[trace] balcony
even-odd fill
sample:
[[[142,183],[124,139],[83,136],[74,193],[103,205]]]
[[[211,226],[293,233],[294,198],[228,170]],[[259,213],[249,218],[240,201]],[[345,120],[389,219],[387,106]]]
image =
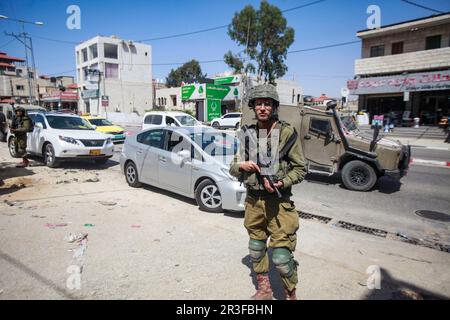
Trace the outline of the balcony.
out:
[[[377,75],[425,70],[444,68],[450,68],[450,47],[446,47],[444,48],[412,52],[408,53],[378,57],[361,59],[357,59],[355,62],[355,75]]]

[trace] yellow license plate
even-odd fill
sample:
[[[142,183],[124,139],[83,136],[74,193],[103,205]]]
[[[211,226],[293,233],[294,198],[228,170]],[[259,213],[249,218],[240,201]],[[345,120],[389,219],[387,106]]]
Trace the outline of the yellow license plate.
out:
[[[93,150],[90,150],[90,155],[94,155],[96,156],[101,154],[101,150],[97,149]]]

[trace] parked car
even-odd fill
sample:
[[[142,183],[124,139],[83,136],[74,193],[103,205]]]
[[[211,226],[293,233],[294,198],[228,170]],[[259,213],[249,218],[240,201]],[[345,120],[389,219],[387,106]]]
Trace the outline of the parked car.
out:
[[[170,126],[190,127],[195,126],[202,126],[202,123],[197,120],[189,114],[181,112],[169,111],[163,111],[159,112],[155,111],[153,112],[149,112],[144,115],[142,126],[143,130],[150,128]]]
[[[105,118],[101,117],[87,116],[81,116],[90,123],[95,129],[95,130],[103,133],[112,135],[112,141],[115,143],[122,143],[124,142],[126,137],[125,133],[125,129],[119,126],[114,124]]]
[[[211,121],[211,126],[216,129],[221,128],[232,128],[239,129],[242,113],[227,113],[220,118],[216,118],[212,120]]]
[[[57,167],[61,161],[66,160],[93,159],[97,163],[103,164],[107,162],[108,158],[112,157],[114,146],[110,136],[97,131],[85,120],[79,116],[60,113],[29,112],[28,114],[35,124],[33,131],[27,134],[27,153],[43,156],[45,164],[49,167]],[[14,138],[14,134],[9,133],[7,140],[10,153],[12,157],[18,157],[15,147]]]
[[[244,211],[244,202],[246,195],[246,189],[233,177],[229,173],[229,165],[238,149],[238,142],[236,138],[223,132],[206,127],[166,127],[149,129],[127,138],[124,144],[120,159],[121,168],[129,185],[133,187],[139,187],[143,183],[148,184],[174,192],[195,199],[201,210],[209,212],[219,212],[223,210]]]

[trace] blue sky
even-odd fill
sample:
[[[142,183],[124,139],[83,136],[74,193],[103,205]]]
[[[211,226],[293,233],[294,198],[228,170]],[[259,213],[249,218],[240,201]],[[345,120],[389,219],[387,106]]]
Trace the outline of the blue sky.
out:
[[[128,40],[138,40],[189,32],[228,24],[235,13],[248,4],[258,7],[259,1],[220,0],[156,1],[132,0],[128,1],[110,0],[92,0],[88,1],[62,0],[0,0],[0,15],[35,21],[43,21],[45,26],[26,25],[26,31],[33,36],[62,40],[72,42],[80,42],[99,34],[104,35],[115,35]],[[380,6],[382,25],[389,24],[431,15],[433,12],[413,6],[399,0],[329,0],[304,8],[284,13],[289,25],[295,29],[295,41],[289,50],[298,50],[357,40],[356,34],[358,30],[366,29],[367,7],[372,4]],[[355,59],[359,58],[361,49],[359,43],[351,45],[307,52],[289,54],[287,59],[288,71],[285,78],[297,80],[307,94],[318,95],[325,93],[331,96],[338,96],[341,89],[353,75]],[[194,58],[201,61],[222,59],[225,52],[229,50],[236,52],[240,50],[234,42],[229,39],[226,28],[177,38],[145,42],[153,46],[153,63],[165,63],[184,62]],[[74,76],[75,63],[74,44],[49,41],[34,37],[33,41],[36,64],[41,74],[53,74],[63,72]],[[19,32],[21,27],[18,23],[6,20],[0,20],[0,50],[15,56],[24,56],[24,50],[21,44],[4,35],[3,31],[12,32]],[[81,30],[70,30],[66,28],[67,6],[77,4],[81,10]],[[417,3],[441,11],[450,11],[450,0],[412,0]],[[314,0],[273,0],[269,3],[276,5],[283,10],[309,3]],[[222,62],[202,64],[203,71],[212,76],[229,68]],[[178,66],[153,66],[153,78],[165,78],[170,70]]]

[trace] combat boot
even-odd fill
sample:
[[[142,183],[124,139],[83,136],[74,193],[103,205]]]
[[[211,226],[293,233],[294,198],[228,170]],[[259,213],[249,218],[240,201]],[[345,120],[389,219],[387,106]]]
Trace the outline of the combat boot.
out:
[[[255,294],[250,298],[253,300],[273,300],[273,293],[271,288],[268,274],[257,274],[257,290]]]
[[[27,158],[23,158],[22,163],[16,166],[18,168],[24,168],[29,166],[29,160]]]
[[[296,288],[292,289],[294,290],[289,291],[288,289],[284,289],[286,298],[286,300],[297,300],[296,293]]]

